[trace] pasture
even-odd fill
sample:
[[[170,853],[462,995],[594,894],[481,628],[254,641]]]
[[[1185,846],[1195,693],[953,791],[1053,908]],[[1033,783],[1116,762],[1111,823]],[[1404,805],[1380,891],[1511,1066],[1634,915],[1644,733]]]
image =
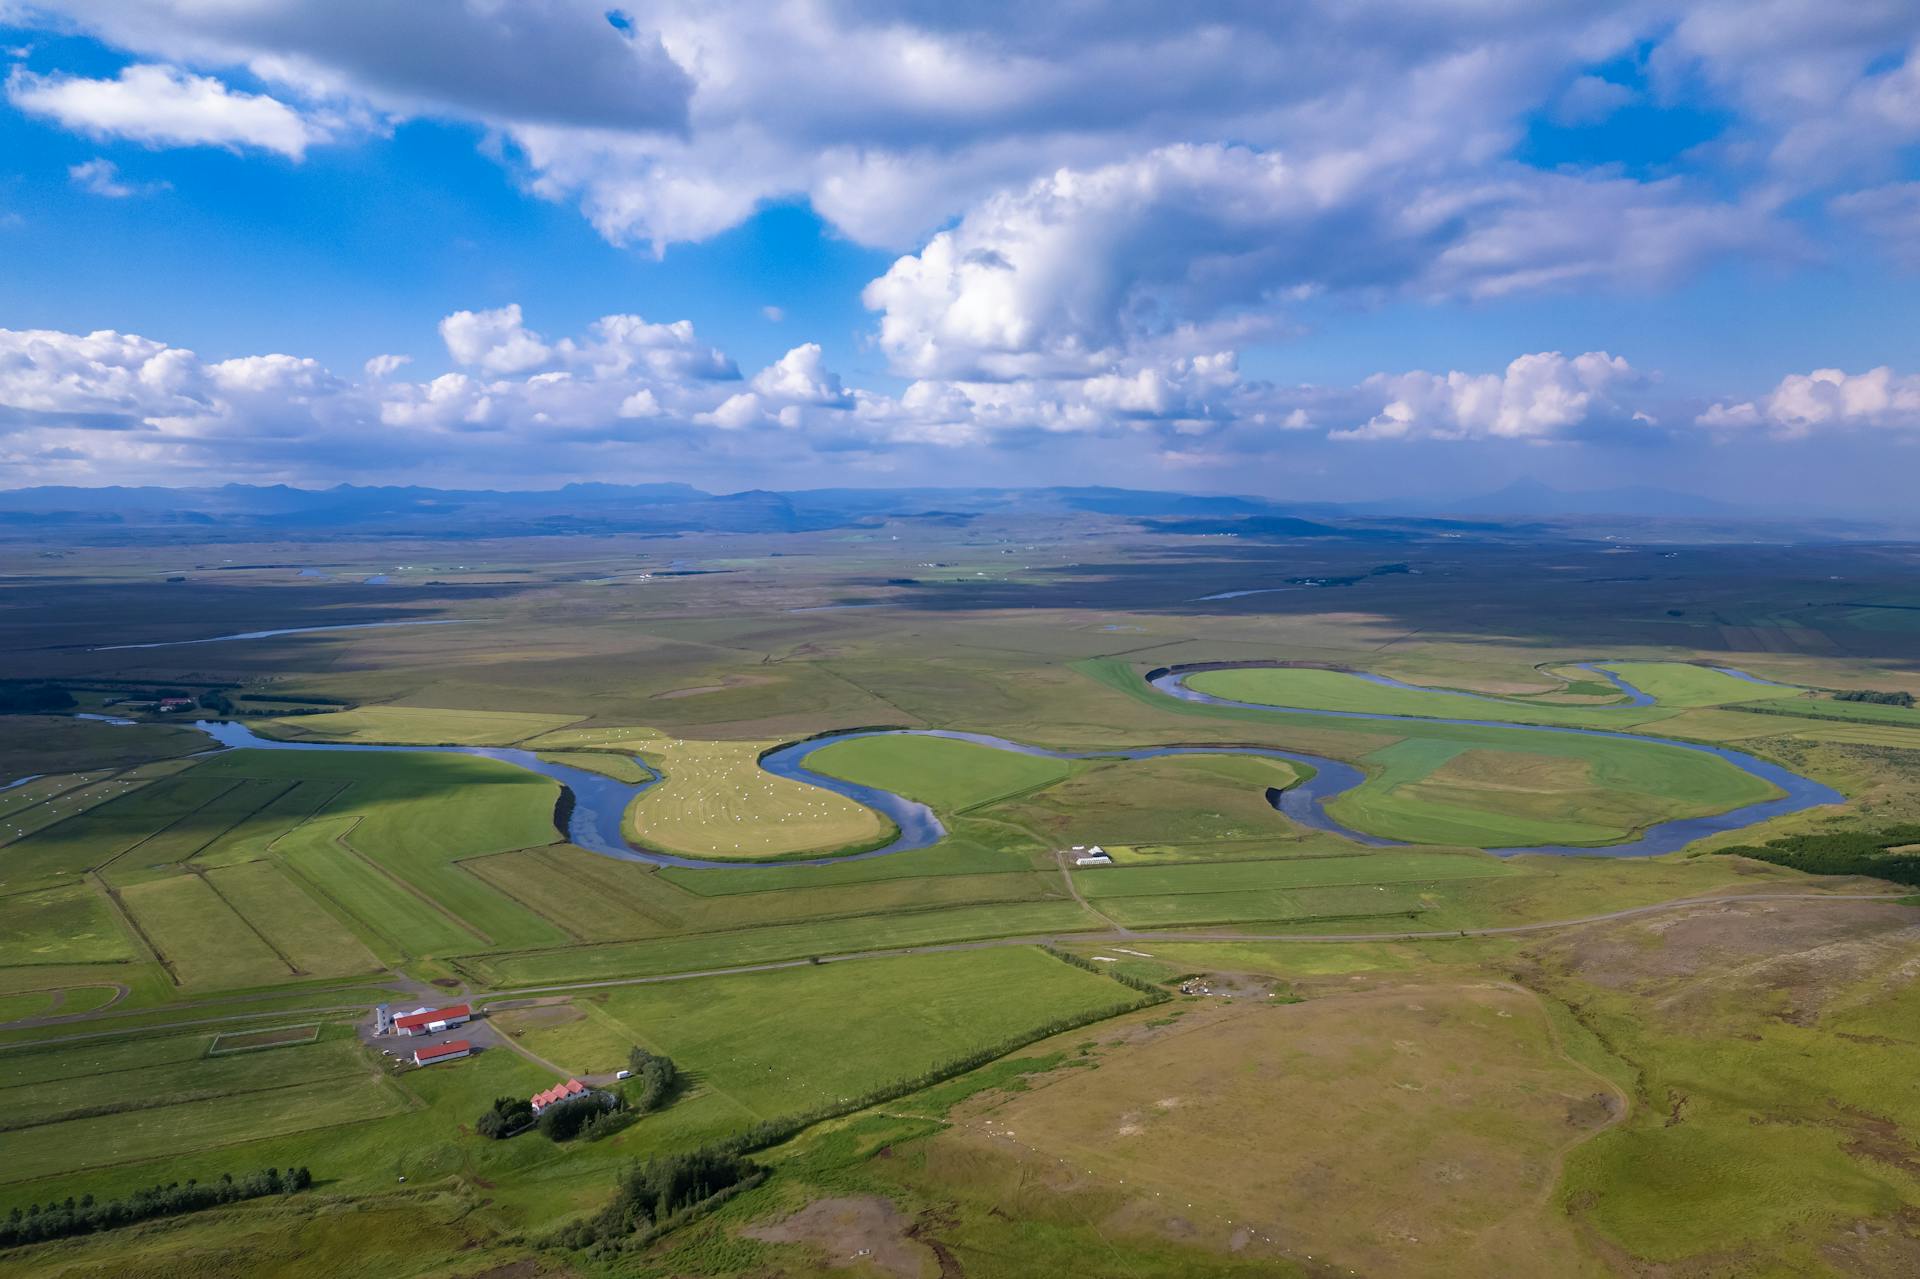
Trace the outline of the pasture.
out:
[[[1069,778],[1035,792],[990,805],[982,815],[1030,828],[1057,847],[1096,843],[1109,847],[1151,845],[1160,856],[1225,844],[1290,845],[1321,838],[1304,834],[1273,808],[1266,797],[1269,790],[1283,790],[1295,783],[1308,766],[1257,757],[1193,756],[1110,763],[1081,764]]]
[[[124,962],[136,958],[139,952],[115,918],[110,906],[90,884],[70,883],[47,889],[0,896],[0,966],[102,963]]]
[[[1064,761],[1020,754],[964,741],[927,737],[890,735],[852,739],[827,745],[808,757],[808,767],[822,774],[900,793],[944,812],[956,813],[1050,785],[1067,777],[1071,765]]]
[[[387,705],[364,705],[350,710],[275,719],[260,727],[265,734],[287,740],[315,740],[401,744],[506,746],[564,727],[578,717],[521,712]]]
[[[1134,1005],[1139,993],[1029,948],[874,960],[625,988],[604,995],[605,1016],[629,1030],[636,1040],[693,1070],[701,1083],[763,1118],[808,1109],[910,1076],[972,1051],[1036,1031],[1051,1022]]]
[[[870,847],[891,838],[893,825],[872,810],[835,793],[770,775],[758,766],[758,755],[778,743],[763,741],[707,741],[666,737],[643,745],[643,755],[665,778],[640,796],[628,811],[632,834],[644,846],[697,857],[747,858]]]
[[[1717,706],[1745,702],[1764,702],[1809,697],[1808,690],[1796,687],[1778,687],[1739,678],[1703,665],[1667,662],[1609,662],[1603,666],[1651,695],[1662,705],[1688,707]]]
[[[1667,818],[1718,812],[1767,799],[1778,793],[1769,784],[1714,756],[1650,742],[1465,728],[1422,732],[1365,757],[1369,780],[1329,805],[1329,811],[1355,829],[1410,842],[1496,847],[1554,843],[1598,845],[1623,839],[1645,826]],[[1498,733],[1486,741],[1496,749],[1476,747],[1475,736]]]
[[[1189,688],[1231,700],[1295,709],[1409,716],[1445,720],[1496,720],[1505,722],[1620,729],[1653,722],[1673,712],[1656,707],[1634,708],[1619,706],[1563,706],[1532,700],[1383,685],[1343,671],[1305,668],[1260,668],[1198,672],[1187,679]]]

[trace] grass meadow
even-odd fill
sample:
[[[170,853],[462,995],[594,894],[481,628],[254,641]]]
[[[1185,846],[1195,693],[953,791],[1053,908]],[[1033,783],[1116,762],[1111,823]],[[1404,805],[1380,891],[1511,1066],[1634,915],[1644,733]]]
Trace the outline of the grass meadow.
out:
[[[1004,751],[969,742],[937,738],[889,735],[853,739],[824,746],[808,757],[808,767],[826,775],[894,791],[948,813],[960,812],[1064,780],[1070,768],[1068,762]]]

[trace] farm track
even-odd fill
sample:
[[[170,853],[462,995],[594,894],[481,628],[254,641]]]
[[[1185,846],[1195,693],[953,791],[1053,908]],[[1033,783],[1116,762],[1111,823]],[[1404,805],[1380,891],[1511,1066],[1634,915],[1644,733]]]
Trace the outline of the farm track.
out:
[[[1900,901],[1913,896],[1909,892],[1882,893],[1765,893],[1694,896],[1563,920],[1463,929],[1353,933],[1261,933],[1226,930],[1105,930],[1010,937],[851,952],[814,957],[620,978],[470,992],[462,996],[475,1004],[522,999],[532,996],[665,983],[714,977],[777,971],[834,963],[1061,943],[1184,942],[1296,942],[1321,943],[1422,941],[1522,935],[1558,931],[1685,908],[1744,902]],[[144,1024],[140,1026],[0,1044],[0,1051],[96,1039],[117,1035],[282,1018],[365,1011],[365,1003],[360,1003]],[[60,1018],[44,1015],[10,1024],[9,1030],[83,1024],[145,1014],[156,1010],[122,1010],[104,1017],[98,1012]]]

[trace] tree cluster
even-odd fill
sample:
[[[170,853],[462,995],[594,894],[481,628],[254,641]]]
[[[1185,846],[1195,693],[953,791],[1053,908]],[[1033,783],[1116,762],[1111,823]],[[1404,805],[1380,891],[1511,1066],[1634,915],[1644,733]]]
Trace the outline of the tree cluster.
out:
[[[1868,703],[1912,708],[1916,704],[1913,694],[1903,691],[1863,690],[1841,690],[1832,694],[1835,701]]]
[[[629,1103],[638,1114],[649,1113],[667,1103],[678,1086],[679,1073],[675,1064],[670,1058],[655,1054],[644,1048],[635,1046],[630,1053],[629,1066],[632,1076],[629,1086]]]
[[[598,1245],[618,1247],[621,1243],[645,1235],[685,1213],[708,1204],[718,1196],[756,1181],[764,1171],[738,1154],[720,1147],[710,1147],[683,1154],[656,1157],[635,1165],[622,1177],[613,1201],[598,1215],[563,1227],[551,1240],[559,1247],[583,1250]]]
[[[550,1105],[541,1112],[538,1121],[539,1131],[555,1143],[568,1141],[586,1132],[591,1125],[621,1105],[620,1100],[607,1094],[591,1093],[583,1096]]]
[[[1895,853],[1890,850],[1920,843],[1920,825],[1909,824],[1886,828],[1877,832],[1859,831],[1793,835],[1773,840],[1762,846],[1738,845],[1720,849],[1719,853],[1740,855],[1813,874],[1869,876],[1907,885],[1920,885],[1920,856]]]
[[[77,703],[66,689],[57,684],[43,683],[0,683],[0,714],[34,714],[59,712],[72,709]]]
[[[513,1097],[500,1097],[495,1099],[491,1108],[476,1121],[476,1129],[480,1135],[493,1139],[503,1139],[513,1135],[531,1125],[533,1121],[531,1102],[525,1098]]]
[[[143,1221],[276,1194],[291,1194],[310,1188],[313,1178],[305,1166],[285,1170],[270,1168],[237,1178],[225,1173],[218,1182],[201,1183],[193,1179],[145,1188],[123,1198],[98,1201],[90,1194],[80,1199],[14,1209],[0,1227],[0,1248],[86,1234]]]

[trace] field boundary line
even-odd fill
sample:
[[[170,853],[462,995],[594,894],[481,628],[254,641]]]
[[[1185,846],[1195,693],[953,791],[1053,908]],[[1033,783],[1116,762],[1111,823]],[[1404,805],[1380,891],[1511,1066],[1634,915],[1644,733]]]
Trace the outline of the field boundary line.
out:
[[[495,939],[464,919],[420,888],[355,847],[349,842],[348,837],[358,826],[363,819],[363,815],[356,815],[351,826],[334,838],[334,842],[351,857],[356,859],[405,892],[411,895],[488,946],[496,945]]]
[[[144,948],[153,962],[159,965],[176,988],[185,988],[171,963],[161,951],[122,900],[117,889],[96,870],[87,870],[83,876],[103,893],[111,909],[137,945]]]
[[[390,936],[369,921],[362,918],[284,855],[278,853],[272,860],[292,881],[361,941],[378,962],[388,963],[388,971],[410,956],[401,940]],[[361,820],[358,815],[329,814],[324,811],[352,786],[352,782],[346,782],[317,810],[269,843],[266,852],[275,854],[278,843],[311,822],[348,817],[348,831]]]
[[[242,1097],[254,1097],[358,1076],[356,1070],[344,1070],[332,1073],[310,1076],[294,1082],[255,1087],[224,1088],[203,1094],[175,1095],[170,1099],[109,1104],[102,1106],[76,1108],[48,1118],[35,1117],[22,1122],[0,1127],[0,1134],[21,1133],[72,1121],[165,1110],[175,1107]]]
[[[491,857],[529,854],[538,857],[547,845],[527,849],[509,850],[503,853],[481,854],[453,859],[450,864],[471,877],[480,885],[488,890],[499,894],[550,925],[577,944],[589,944],[594,940],[586,937],[501,884],[497,883],[467,863],[484,861]],[[541,864],[548,866],[555,874],[565,875],[561,868],[541,857]]]
[[[1333,934],[1155,930],[1137,930],[1122,934],[1094,930],[978,939],[822,955],[619,978],[478,989],[468,996],[469,1001],[482,1004],[496,1000],[773,971],[822,964],[1003,947],[1151,941],[1166,942],[1343,942],[1440,940],[1520,934],[1572,928],[1675,909],[1747,902],[1790,901],[1852,901],[1901,902],[1916,895],[1911,892],[1882,893],[1756,893],[1681,898],[1571,919],[1442,931]],[[0,1051],[135,1033],[160,1033],[265,1017],[308,1016],[365,1011],[365,1003],[332,1007],[293,1009],[129,1027],[121,1030],[57,1038],[0,1042]],[[98,1014],[81,1014],[72,1024],[83,1024]],[[119,1016],[135,1015],[123,1009]]]
[[[276,1140],[311,1132],[377,1121],[392,1116],[384,1115],[371,1115],[336,1122],[315,1124],[304,1127],[276,1131],[265,1136],[250,1136],[195,1148],[195,1154],[238,1147],[266,1140]],[[179,1158],[177,1154],[160,1153],[150,1156],[122,1159],[71,1169],[57,1175],[65,1176],[131,1166]],[[41,1173],[9,1180],[0,1179],[0,1186],[20,1185],[40,1179]]]
[[[102,872],[140,847],[175,827],[241,787],[248,779],[235,777],[228,786],[212,795],[195,807],[180,814],[172,820],[146,834],[92,869]]]
[[[29,1050],[128,1035],[144,1034],[165,1037],[173,1034],[206,1033],[202,1027],[249,1021],[267,1017],[310,1016],[326,1018],[328,1014],[365,1014],[369,1005],[363,1002],[357,1004],[245,1014],[231,1014],[226,1016],[132,1026],[83,1034],[0,1042],[0,1051]],[[142,1069],[132,1066],[128,1071]],[[85,1024],[80,1021],[66,1024]],[[119,1071],[98,1073],[126,1073]]]
[[[205,869],[197,867],[187,867],[187,873],[200,879],[207,889],[250,931],[287,967],[290,976],[308,975],[222,892]]]
[[[236,818],[224,828],[212,835],[205,843],[179,859],[180,864],[185,866],[213,847],[217,843],[260,812],[295,790],[299,783],[299,779],[291,779],[263,802]],[[243,778],[240,783],[280,780],[268,778]]]

